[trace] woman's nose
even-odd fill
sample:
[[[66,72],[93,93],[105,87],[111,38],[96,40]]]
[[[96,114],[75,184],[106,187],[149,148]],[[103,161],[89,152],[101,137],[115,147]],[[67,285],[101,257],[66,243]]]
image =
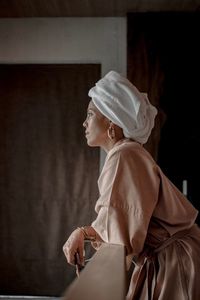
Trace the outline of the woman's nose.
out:
[[[86,124],[86,119],[83,123],[83,127],[87,128],[86,127],[87,125]]]

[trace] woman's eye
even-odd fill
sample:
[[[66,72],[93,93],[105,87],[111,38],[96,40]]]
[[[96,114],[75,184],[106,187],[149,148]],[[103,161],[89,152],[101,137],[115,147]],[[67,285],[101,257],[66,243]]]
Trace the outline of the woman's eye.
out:
[[[90,112],[87,113],[87,118],[90,118],[92,115],[92,113]]]

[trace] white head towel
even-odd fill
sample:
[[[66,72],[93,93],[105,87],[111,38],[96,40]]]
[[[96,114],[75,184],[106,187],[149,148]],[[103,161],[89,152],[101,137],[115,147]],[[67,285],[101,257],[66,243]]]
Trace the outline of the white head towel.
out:
[[[122,128],[125,137],[133,139],[138,142],[142,144],[146,143],[154,126],[154,120],[157,113],[157,109],[152,105],[150,103],[148,99],[147,94],[142,93],[126,78],[122,76],[118,73],[114,71],[110,71],[107,75],[97,82],[95,86],[90,89],[88,94],[92,99],[93,102],[100,112],[115,124]]]

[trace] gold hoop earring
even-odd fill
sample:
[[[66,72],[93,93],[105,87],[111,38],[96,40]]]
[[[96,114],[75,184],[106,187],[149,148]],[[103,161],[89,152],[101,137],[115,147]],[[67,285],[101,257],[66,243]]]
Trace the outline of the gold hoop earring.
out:
[[[110,126],[108,130],[108,136],[112,141],[115,137],[115,131],[114,127]]]

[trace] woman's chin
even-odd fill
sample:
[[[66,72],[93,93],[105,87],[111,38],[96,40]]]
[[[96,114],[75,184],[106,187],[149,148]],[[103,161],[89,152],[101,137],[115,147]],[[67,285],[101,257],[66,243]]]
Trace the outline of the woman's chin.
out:
[[[93,142],[95,141],[91,141],[91,140],[87,138],[87,145],[91,147],[94,147],[99,146],[95,143]]]
[[[96,145],[88,141],[87,142],[88,146],[93,147],[97,146]]]

